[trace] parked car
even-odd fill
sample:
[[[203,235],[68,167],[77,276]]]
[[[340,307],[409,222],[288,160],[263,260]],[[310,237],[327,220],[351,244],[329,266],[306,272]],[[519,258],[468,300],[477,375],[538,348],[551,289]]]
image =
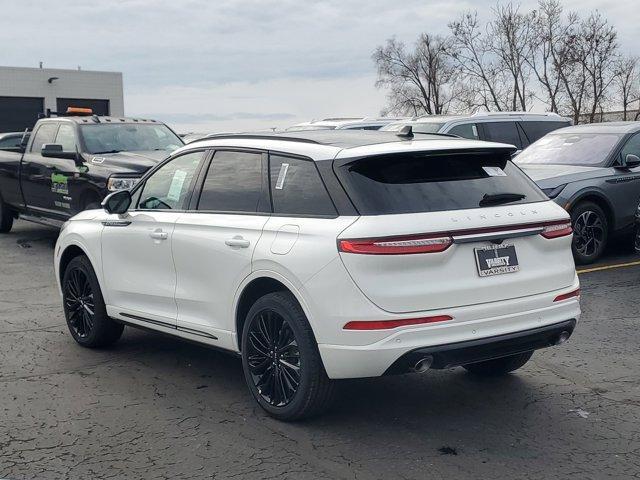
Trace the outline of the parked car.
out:
[[[399,131],[407,125],[411,126],[413,133],[446,133],[470,139],[505,143],[514,145],[518,152],[553,130],[571,125],[571,120],[552,113],[502,112],[480,112],[473,115],[431,115],[395,122],[381,128],[382,131]]]
[[[576,261],[581,264],[592,263],[602,255],[610,238],[615,235],[629,235],[632,231],[637,206],[640,201],[640,122],[613,122],[568,127],[551,133],[529,147],[517,157],[516,162],[543,190],[552,199],[571,214],[574,231],[573,251]]]
[[[315,131],[283,135],[235,135],[192,142],[153,169],[132,189],[113,193],[103,201],[104,211],[84,211],[65,224],[55,248],[55,268],[70,334],[83,347],[99,347],[117,341],[126,325],[149,328],[240,354],[246,381],[257,403],[276,419],[291,420],[317,413],[329,404],[334,379],[378,376],[391,373],[418,372],[461,365],[477,375],[504,374],[524,366],[534,350],[564,342],[571,335],[579,315],[579,285],[571,253],[571,226],[567,212],[546,197],[510,160],[513,146],[427,135],[421,140],[374,132]]]
[[[132,187],[139,179],[142,174],[184,143],[168,126],[153,120],[131,119],[115,117],[94,116],[83,109],[85,116],[64,116],[39,119],[27,144],[11,151],[0,150],[0,232],[5,233],[11,230],[14,218],[18,217],[44,224],[59,227],[69,218],[82,210],[99,207],[102,200],[107,194],[118,189]]]
[[[379,117],[375,118],[361,117],[338,117],[334,118],[326,118],[321,120],[299,123],[288,128],[284,131],[330,130],[378,130],[391,123],[402,119],[399,118]]]

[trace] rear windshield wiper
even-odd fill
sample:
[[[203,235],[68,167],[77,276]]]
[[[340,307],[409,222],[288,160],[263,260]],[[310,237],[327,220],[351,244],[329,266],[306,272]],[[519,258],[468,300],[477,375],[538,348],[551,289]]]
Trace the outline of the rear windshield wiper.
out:
[[[517,201],[526,198],[526,195],[518,193],[499,193],[497,194],[485,194],[479,203],[479,206],[497,205]]]

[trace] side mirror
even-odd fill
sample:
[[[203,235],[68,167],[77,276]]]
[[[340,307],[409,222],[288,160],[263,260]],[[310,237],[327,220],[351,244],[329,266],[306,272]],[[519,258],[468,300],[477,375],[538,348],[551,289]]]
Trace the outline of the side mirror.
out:
[[[127,190],[120,190],[110,194],[102,201],[101,205],[107,213],[114,214],[122,214],[126,213],[130,205],[131,205],[132,199],[130,192]]]
[[[634,168],[640,166],[640,159],[637,155],[631,154],[627,154],[625,158],[625,167],[628,168]]]
[[[49,158],[59,158],[77,160],[77,152],[65,152],[62,145],[58,144],[49,143],[43,145],[41,151],[41,156]]]

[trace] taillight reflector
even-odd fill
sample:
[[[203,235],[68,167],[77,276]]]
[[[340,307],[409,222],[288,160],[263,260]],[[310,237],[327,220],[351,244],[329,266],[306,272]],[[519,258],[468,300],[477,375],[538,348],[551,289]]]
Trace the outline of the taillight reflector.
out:
[[[382,255],[413,254],[442,252],[448,248],[454,242],[450,236],[442,237],[416,236],[371,239],[338,240],[339,248],[340,252],[361,254]]]
[[[562,301],[565,300],[580,296],[580,289],[576,289],[576,290],[557,296],[554,300],[554,302]]]
[[[452,320],[453,318],[448,315],[440,315],[436,316],[415,318],[377,321],[352,321],[347,323],[343,328],[346,330],[382,330],[391,329],[404,326],[424,324],[433,323]]]
[[[570,221],[563,221],[545,225],[543,230],[541,233],[542,236],[548,239],[552,239],[569,235],[573,232],[572,226]]]

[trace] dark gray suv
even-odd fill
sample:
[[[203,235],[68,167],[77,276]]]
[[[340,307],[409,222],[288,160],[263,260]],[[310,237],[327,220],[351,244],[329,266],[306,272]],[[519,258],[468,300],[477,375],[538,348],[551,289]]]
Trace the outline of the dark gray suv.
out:
[[[560,129],[548,134],[524,150],[515,161],[543,190],[552,199],[570,213],[574,229],[573,252],[577,263],[584,264],[591,263],[600,257],[608,241],[612,236],[632,232],[636,210],[640,199],[640,122],[614,122],[574,126]]]

